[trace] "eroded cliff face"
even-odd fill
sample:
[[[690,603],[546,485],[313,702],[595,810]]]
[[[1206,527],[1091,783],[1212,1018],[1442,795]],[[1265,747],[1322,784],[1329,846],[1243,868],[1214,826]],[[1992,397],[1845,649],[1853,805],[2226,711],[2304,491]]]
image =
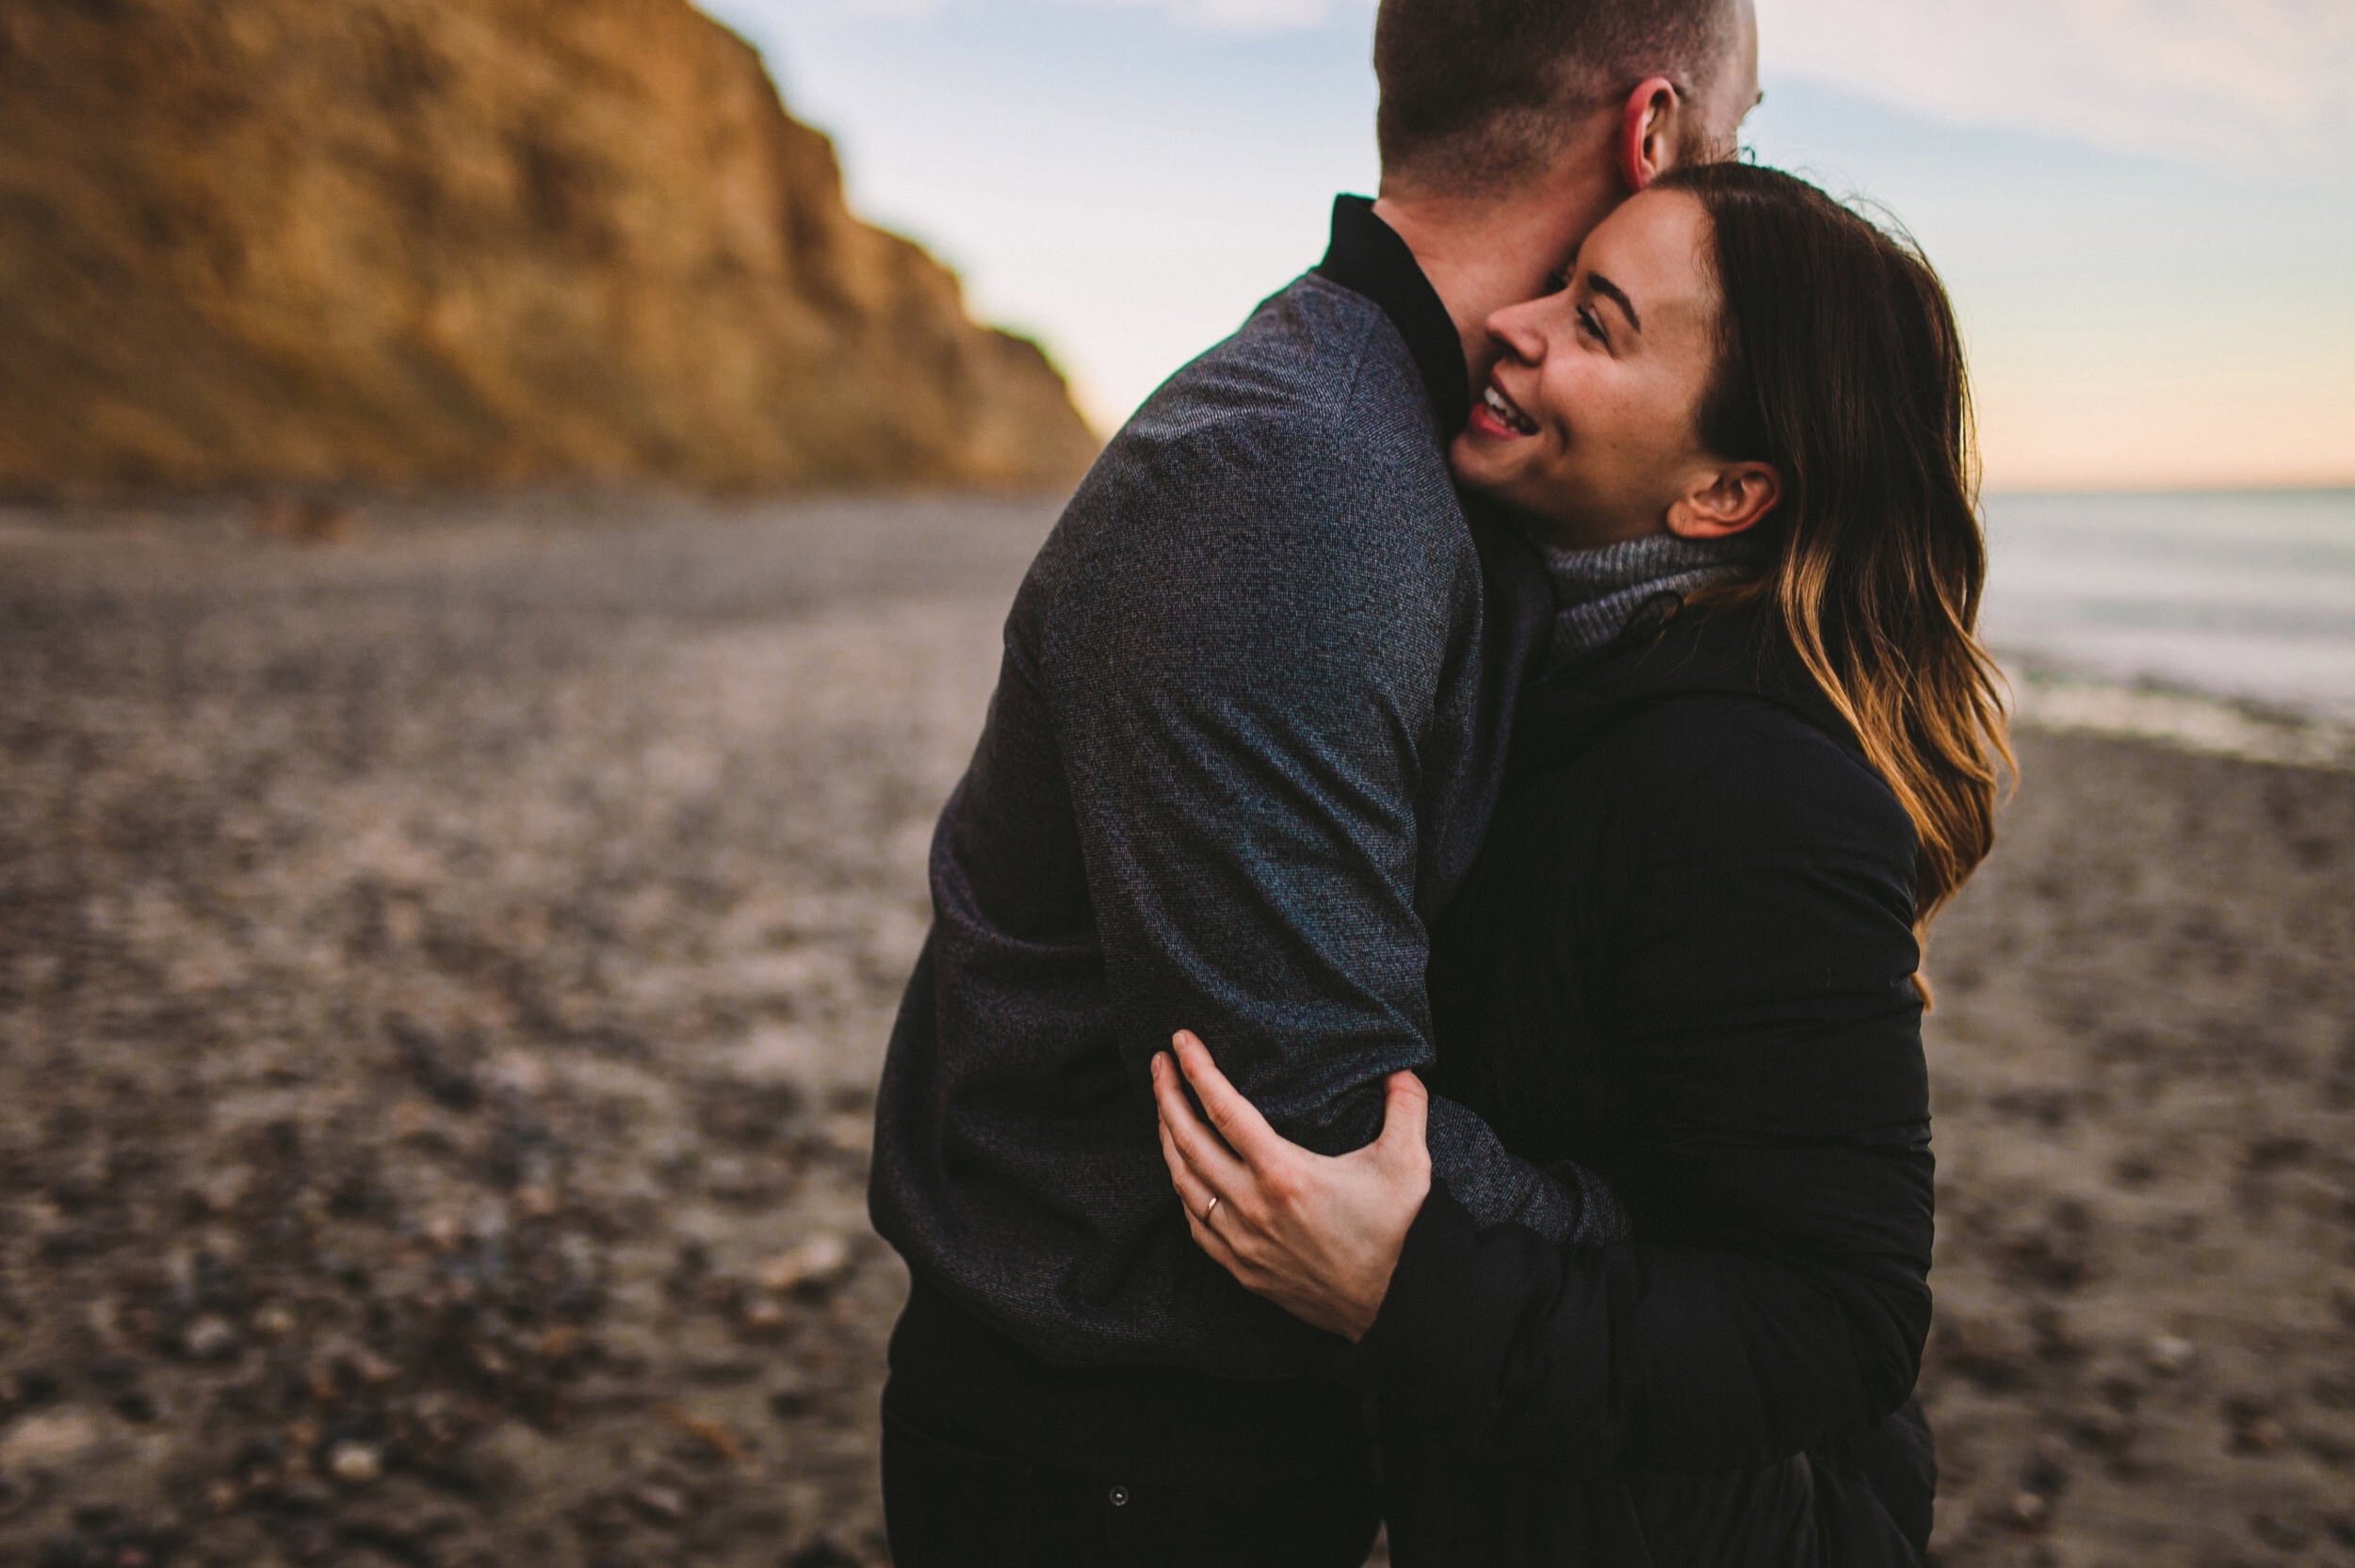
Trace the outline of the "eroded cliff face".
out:
[[[753,50],[683,0],[0,0],[0,489],[502,480],[550,477],[657,477],[723,486],[866,480],[1054,485],[1077,477],[1096,445],[1035,346],[971,324],[956,279],[914,245],[852,218],[829,141],[788,117]]]

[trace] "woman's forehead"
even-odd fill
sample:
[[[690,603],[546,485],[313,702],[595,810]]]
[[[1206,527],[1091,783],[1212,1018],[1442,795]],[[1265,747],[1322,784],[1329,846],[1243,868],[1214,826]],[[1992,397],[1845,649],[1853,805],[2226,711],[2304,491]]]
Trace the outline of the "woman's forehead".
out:
[[[1634,195],[1594,230],[1579,253],[1580,271],[1603,276],[1632,299],[1648,335],[1680,322],[1706,326],[1716,306],[1716,288],[1710,249],[1711,235],[1706,207],[1689,192],[1654,190]]]

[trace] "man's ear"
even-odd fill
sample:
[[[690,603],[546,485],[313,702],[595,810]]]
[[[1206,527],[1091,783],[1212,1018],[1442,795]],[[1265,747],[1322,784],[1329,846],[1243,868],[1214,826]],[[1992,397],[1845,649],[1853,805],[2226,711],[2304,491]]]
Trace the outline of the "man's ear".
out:
[[[1653,77],[1636,87],[1625,103],[1616,146],[1618,170],[1630,193],[1641,193],[1673,167],[1679,140],[1682,98],[1674,84],[1665,77]]]
[[[1671,507],[1666,521],[1670,533],[1688,540],[1728,539],[1751,529],[1769,516],[1782,497],[1780,475],[1770,465],[1759,461],[1729,464],[1707,471],[1699,482]]]

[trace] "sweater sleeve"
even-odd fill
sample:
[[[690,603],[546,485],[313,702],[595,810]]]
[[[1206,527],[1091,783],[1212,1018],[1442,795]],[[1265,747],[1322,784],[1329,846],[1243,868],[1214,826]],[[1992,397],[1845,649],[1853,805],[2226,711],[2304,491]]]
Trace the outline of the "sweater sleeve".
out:
[[[1488,1225],[1436,1190],[1414,1227],[1379,1318],[1357,1355],[1388,1421],[1458,1453],[1541,1455],[1580,1473],[1622,1466],[1682,1470],[1757,1466],[1867,1429],[1910,1395],[1928,1325],[1933,1175],[1912,925],[1913,833],[1892,797],[1861,765],[1791,720],[1676,791],[1625,800],[1625,851],[1585,897],[1570,944],[1610,955],[1600,988],[1614,1059],[1629,1064],[1634,1128],[1622,1188],[1635,1239],[1603,1246],[1558,1243],[1519,1225]]]
[[[1426,933],[1416,897],[1421,867],[1419,797],[1439,691],[1479,615],[1479,563],[1460,518],[1414,517],[1348,477],[1366,464],[1287,445],[1162,475],[1105,509],[1123,512],[1059,587],[1041,674],[1063,754],[1123,1057],[1143,1105],[1149,1107],[1148,1061],[1180,1026],[1198,1033],[1234,1082],[1289,1139],[1328,1154],[1361,1147],[1379,1132],[1384,1077],[1431,1061]],[[1486,1124],[1455,1105],[1433,1106],[1432,1148],[1440,1182],[1484,1221],[1513,1220],[1551,1237],[1582,1233],[1577,1191],[1507,1154]]]

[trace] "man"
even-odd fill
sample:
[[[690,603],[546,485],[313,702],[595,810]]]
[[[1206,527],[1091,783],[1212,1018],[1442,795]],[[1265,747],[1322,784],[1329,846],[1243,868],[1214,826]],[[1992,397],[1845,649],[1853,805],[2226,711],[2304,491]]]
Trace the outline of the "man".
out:
[[[1464,513],[1443,457],[1491,360],[1482,323],[1493,310],[1539,295],[1609,210],[1678,163],[1727,154],[1758,89],[1751,0],[1383,0],[1375,35],[1384,173],[1379,202],[1340,201],[1326,260],[1161,390],[1112,443],[1037,558],[1009,617],[1000,683],[971,768],[946,810],[932,857],[936,922],[896,1027],[880,1093],[871,1212],[915,1276],[885,1396],[885,1478],[893,1549],[900,1565],[1129,1563],[1356,1568],[1374,1530],[1365,1431],[1340,1345],[1244,1292],[1193,1246],[1160,1158],[1147,1064],[1181,1026],[1214,1043],[1228,1075],[1287,1137],[1331,1154],[1363,1145],[1379,1128],[1385,1078],[1430,1060],[1425,930],[1469,868],[1497,793],[1514,696],[1551,609],[1544,575],[1518,541]],[[1570,1172],[1567,1186],[1515,1159],[1466,1111],[1435,1102],[1429,1130],[1435,1176],[1483,1224],[1514,1220],[1551,1237],[1607,1236],[1619,1221],[1608,1191]]]

